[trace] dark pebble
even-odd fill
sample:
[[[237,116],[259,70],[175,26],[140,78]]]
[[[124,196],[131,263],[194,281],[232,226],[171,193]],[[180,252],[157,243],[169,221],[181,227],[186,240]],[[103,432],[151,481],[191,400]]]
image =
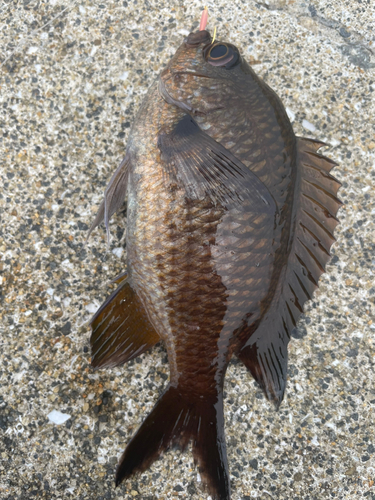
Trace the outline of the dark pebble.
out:
[[[69,335],[71,331],[71,322],[68,321],[68,322],[63,325],[60,330],[60,333],[66,336],[67,335]]]
[[[341,27],[339,31],[339,32],[342,37],[347,38],[351,36],[351,33],[347,31],[344,27]]]
[[[258,463],[257,459],[253,459],[249,461],[249,464],[254,470],[258,470]]]

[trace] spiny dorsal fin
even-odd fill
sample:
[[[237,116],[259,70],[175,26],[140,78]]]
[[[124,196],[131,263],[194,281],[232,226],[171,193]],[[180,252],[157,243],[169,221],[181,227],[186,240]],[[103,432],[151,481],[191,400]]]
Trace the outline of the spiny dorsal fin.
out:
[[[338,223],[336,214],[342,204],[336,196],[340,183],[328,173],[337,164],[316,152],[324,143],[317,141],[297,138],[298,155],[297,159],[300,194],[296,196],[294,212],[296,221],[293,240],[287,263],[280,276],[274,297],[254,334],[249,339],[238,355],[261,386],[268,399],[273,401],[277,407],[281,403],[285,389],[287,373],[287,348],[291,334],[303,310],[304,303],[311,298],[321,276],[330,257],[330,249],[335,239],[332,232]]]
[[[150,348],[160,340],[149,320],[142,304],[135,292],[126,281],[124,277],[120,275],[119,286],[102,305],[93,318],[91,322],[92,334],[90,339],[92,355],[91,363],[93,367],[98,368],[118,366],[141,354]]]

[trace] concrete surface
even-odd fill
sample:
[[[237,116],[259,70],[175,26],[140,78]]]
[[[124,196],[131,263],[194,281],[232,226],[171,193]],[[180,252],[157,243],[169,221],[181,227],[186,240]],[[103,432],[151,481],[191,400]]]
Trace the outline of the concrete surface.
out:
[[[8,500],[23,499],[207,499],[199,484],[199,479],[190,453],[169,452],[148,471],[115,489],[113,477],[116,463],[126,444],[166,384],[169,369],[162,346],[117,370],[93,372],[89,363],[89,319],[113,286],[108,282],[124,268],[124,212],[112,219],[112,242],[108,251],[103,228],[98,229],[85,247],[84,239],[109,177],[123,157],[130,124],[146,90],[190,30],[198,24],[203,3],[172,0],[101,1],[20,0],[0,3],[0,146],[1,150],[0,231],[1,272],[0,349],[0,497]],[[226,379],[225,416],[233,500],[273,500],[375,499],[375,376],[374,372],[375,352],[375,196],[375,7],[372,0],[286,0],[217,2],[207,1],[210,13],[208,29],[218,28],[218,37],[236,44],[257,72],[275,89],[287,108],[297,134],[329,142],[324,154],[340,163],[333,173],[343,184],[338,196],[346,203],[339,213],[340,222],[332,259],[313,299],[308,305],[290,347],[289,378],[286,397],[278,413],[273,410],[239,362],[231,363]],[[70,416],[64,423],[55,424],[47,416],[54,410]],[[58,422],[55,411],[50,418]]]

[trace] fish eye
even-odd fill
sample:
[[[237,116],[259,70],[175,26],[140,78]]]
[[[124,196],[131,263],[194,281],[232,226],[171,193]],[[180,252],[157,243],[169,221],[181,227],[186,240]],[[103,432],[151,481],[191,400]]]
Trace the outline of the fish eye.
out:
[[[216,66],[223,67],[226,69],[230,69],[237,65],[240,61],[240,56],[237,49],[233,45],[220,42],[215,43],[217,44],[211,44],[205,47],[203,53],[206,60],[210,65]]]
[[[224,44],[217,44],[219,45],[214,45],[209,52],[208,57],[214,60],[220,59],[226,56],[228,52],[228,47]]]

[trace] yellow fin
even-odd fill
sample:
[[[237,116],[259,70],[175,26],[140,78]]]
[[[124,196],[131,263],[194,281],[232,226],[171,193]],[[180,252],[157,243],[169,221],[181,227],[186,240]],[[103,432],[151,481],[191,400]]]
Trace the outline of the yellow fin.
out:
[[[160,340],[149,320],[143,305],[130,285],[123,279],[120,285],[102,305],[93,318],[91,324],[92,332],[90,340],[92,356],[91,361],[92,366],[97,368],[118,366],[141,354],[153,346]]]

